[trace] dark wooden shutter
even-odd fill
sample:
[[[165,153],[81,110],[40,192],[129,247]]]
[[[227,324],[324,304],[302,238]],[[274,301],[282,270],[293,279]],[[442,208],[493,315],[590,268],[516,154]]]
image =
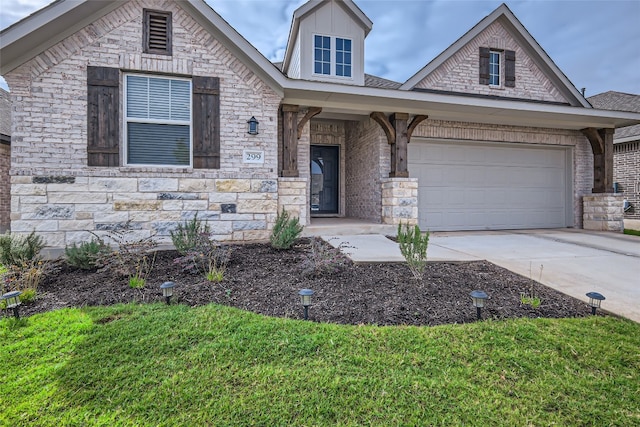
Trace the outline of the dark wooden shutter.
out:
[[[485,47],[479,47],[479,84],[484,85],[489,85],[490,69],[490,49]]]
[[[220,119],[219,78],[215,77],[202,77],[194,76],[192,80],[193,102],[193,167],[204,169],[220,169]]]
[[[172,55],[172,13],[144,9],[143,33],[144,53],[168,55]]]
[[[515,79],[516,81],[515,72],[515,51],[505,50],[505,87],[515,87]]]
[[[102,166],[111,167],[119,165],[119,147],[120,143],[119,122],[119,69],[115,68],[87,66],[87,108],[88,166]]]

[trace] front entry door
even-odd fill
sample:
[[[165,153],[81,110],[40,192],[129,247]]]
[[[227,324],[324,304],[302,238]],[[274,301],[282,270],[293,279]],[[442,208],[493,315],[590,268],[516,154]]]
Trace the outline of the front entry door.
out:
[[[339,146],[333,146],[311,145],[311,214],[339,214]]]

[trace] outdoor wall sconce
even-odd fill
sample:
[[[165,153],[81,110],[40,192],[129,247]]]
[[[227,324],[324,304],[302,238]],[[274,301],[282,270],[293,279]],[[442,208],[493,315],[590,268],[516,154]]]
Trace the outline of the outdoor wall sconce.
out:
[[[173,295],[173,288],[175,287],[175,283],[170,281],[166,282],[164,282],[160,287],[161,290],[162,288],[163,295],[165,298],[167,306],[168,305],[170,305],[170,300]]]
[[[488,298],[487,294],[484,292],[479,290],[475,290],[470,293],[470,295],[473,301],[473,305],[476,307],[477,311],[477,319],[481,321],[481,309],[485,306],[485,302]]]
[[[248,134],[253,135],[257,135],[259,132],[259,123],[257,119],[253,116],[247,121],[248,127]]]
[[[592,311],[592,315],[596,315],[596,309],[601,307],[601,301],[605,300],[606,299],[602,294],[595,292],[590,292],[585,295],[590,298],[589,299],[589,306],[591,307]]]
[[[311,304],[311,297],[314,293],[314,291],[310,289],[303,289],[299,291],[299,294],[301,298],[301,303],[304,309],[304,320],[308,320],[308,308]]]
[[[6,309],[13,309],[14,315],[16,319],[19,319],[19,307],[21,303],[19,296],[23,293],[19,291],[14,291],[7,293],[3,294],[0,298],[1,301],[6,301]]]

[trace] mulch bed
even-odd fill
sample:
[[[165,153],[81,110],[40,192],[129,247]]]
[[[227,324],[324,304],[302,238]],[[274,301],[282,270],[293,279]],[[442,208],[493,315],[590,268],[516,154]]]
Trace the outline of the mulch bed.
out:
[[[354,265],[326,243],[314,246],[310,239],[300,239],[291,250],[276,250],[267,244],[231,245],[231,258],[222,283],[210,283],[200,275],[184,271],[181,265],[173,262],[179,255],[174,251],[158,251],[154,268],[144,289],[130,289],[127,278],[108,270],[88,271],[74,268],[61,261],[54,262],[53,269],[40,286],[37,301],[21,306],[21,314],[25,316],[65,307],[79,307],[134,302],[146,303],[164,301],[159,286],[166,281],[174,281],[176,285],[173,303],[185,304],[192,307],[215,303],[231,306],[270,316],[300,319],[303,315],[298,294],[299,289],[309,288],[315,291],[309,313],[310,321],[346,324],[403,325],[434,325],[476,322],[476,312],[469,295],[474,289],[481,289],[491,297],[481,315],[492,319],[549,317],[554,318],[587,316],[591,312],[585,303],[488,262],[429,262],[423,280],[417,283],[406,264],[368,264]],[[532,292],[543,301],[537,309],[521,303],[520,294]]]

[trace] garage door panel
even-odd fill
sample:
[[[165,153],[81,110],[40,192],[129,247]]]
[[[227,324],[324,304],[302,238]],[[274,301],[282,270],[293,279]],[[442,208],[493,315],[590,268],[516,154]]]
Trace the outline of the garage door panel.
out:
[[[565,227],[569,207],[567,191],[567,150],[553,147],[534,147],[518,144],[493,145],[477,143],[422,142],[417,140],[409,144],[409,169],[412,177],[417,177],[419,181],[419,222],[421,227],[433,230],[468,230]]]

